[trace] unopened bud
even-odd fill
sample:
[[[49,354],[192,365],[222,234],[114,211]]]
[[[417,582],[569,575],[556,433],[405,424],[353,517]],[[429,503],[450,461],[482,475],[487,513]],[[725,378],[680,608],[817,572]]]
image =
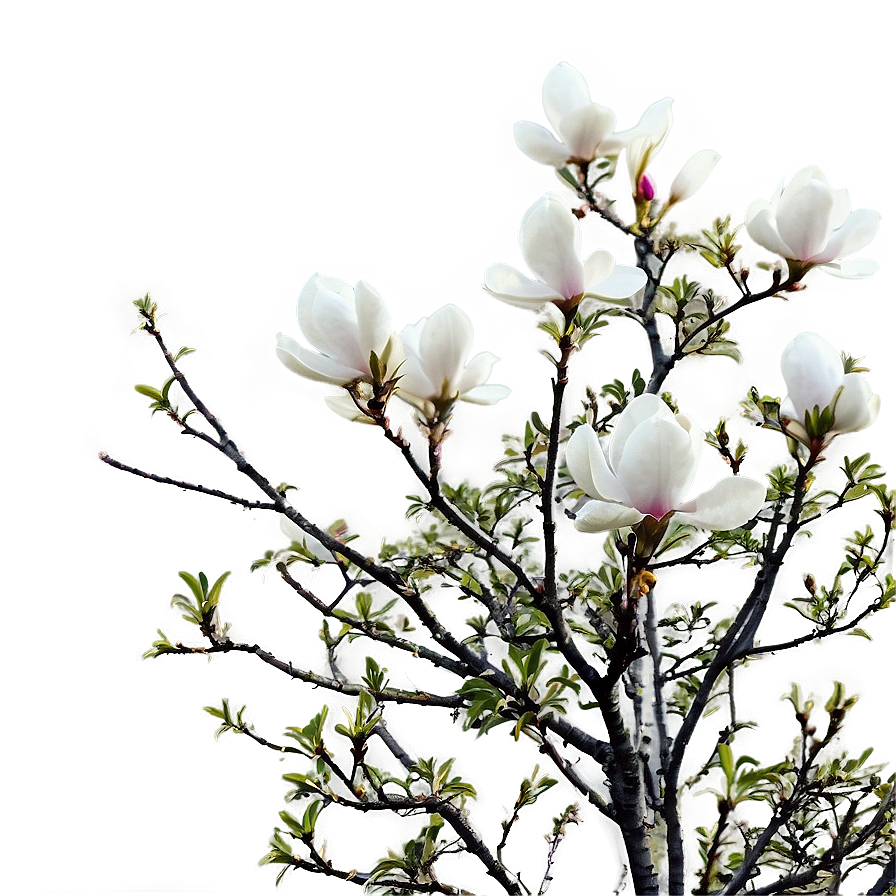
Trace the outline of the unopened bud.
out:
[[[807,591],[814,596],[816,593],[816,582],[812,574],[806,574],[804,578],[804,585]]]
[[[638,185],[638,198],[647,201],[652,201],[656,194],[656,185],[653,179],[648,173],[644,173]]]

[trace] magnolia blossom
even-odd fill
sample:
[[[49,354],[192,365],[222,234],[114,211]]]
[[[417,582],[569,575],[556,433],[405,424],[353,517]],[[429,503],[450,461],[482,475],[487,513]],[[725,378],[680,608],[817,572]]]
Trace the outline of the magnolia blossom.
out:
[[[714,530],[727,530],[743,525],[759,512],[766,495],[764,485],[752,479],[731,475],[694,499],[684,500],[695,478],[704,441],[704,433],[685,415],[675,415],[660,398],[652,394],[642,394],[631,401],[619,416],[608,443],[606,456],[593,429],[586,425],[577,428],[568,442],[566,460],[570,473],[580,488],[593,498],[577,515],[575,527],[584,532],[600,532],[636,524],[648,516],[660,521],[673,512],[680,522]]]
[[[536,310],[548,303],[554,303],[564,310],[572,309],[586,296],[615,301],[629,299],[645,286],[647,276],[640,269],[616,264],[611,254],[604,250],[597,250],[583,263],[581,256],[581,234],[579,225],[568,204],[557,193],[547,193],[526,212],[520,229],[519,240],[524,259],[537,278],[533,280],[505,263],[489,266],[484,279],[484,288],[495,297],[517,307]]]
[[[789,393],[781,405],[780,413],[789,434],[805,444],[810,444],[811,437],[858,431],[873,423],[879,411],[880,397],[873,394],[865,378],[859,373],[845,373],[842,357],[831,344],[814,333],[804,332],[791,341],[782,354],[780,367]],[[818,421],[813,419],[816,412],[823,412],[826,408],[830,409],[833,421],[831,427],[823,426],[823,431],[816,431]]]
[[[623,168],[627,175],[634,197],[651,201],[656,195],[656,184],[651,173],[647,170],[656,158],[672,128],[672,98],[667,98],[647,107],[638,123],[628,131],[622,131],[616,136],[625,143],[622,152]],[[689,157],[675,176],[669,189],[668,205],[674,205],[678,202],[684,202],[702,190],[722,156],[713,149],[702,149]]]
[[[586,81],[579,71],[567,63],[561,63],[550,70],[544,81],[542,96],[545,113],[560,141],[545,127],[529,121],[519,121],[514,126],[514,138],[521,151],[537,162],[559,167],[569,163],[588,163],[601,156],[617,155],[625,144],[629,132],[613,134],[617,118],[610,109],[591,102],[590,92]]]
[[[860,278],[870,276],[879,266],[869,259],[853,259],[836,261],[865,247],[876,236],[881,218],[878,212],[868,209],[860,209],[850,212],[849,191],[832,189],[818,167],[807,167],[794,176],[785,187],[783,180],[770,201],[756,199],[748,208],[746,214],[746,228],[752,239],[760,245],[788,260],[792,272],[804,272],[813,266],[820,266],[829,273],[845,278]]]
[[[457,400],[489,405],[506,397],[511,390],[506,386],[485,384],[498,357],[485,351],[467,361],[473,340],[473,327],[467,315],[455,305],[449,304],[401,331],[401,338],[406,358],[400,372],[398,396],[419,409],[426,419],[432,420],[449,408]]]
[[[371,353],[376,354],[383,369],[394,370],[400,361],[400,343],[392,331],[389,313],[380,295],[366,282],[360,280],[354,288],[339,279],[316,274],[304,285],[297,304],[297,316],[300,329],[307,340],[317,351],[303,347],[293,339],[282,334],[277,335],[277,356],[290,370],[309,379],[343,385],[358,381],[371,381],[375,378],[370,365]]]

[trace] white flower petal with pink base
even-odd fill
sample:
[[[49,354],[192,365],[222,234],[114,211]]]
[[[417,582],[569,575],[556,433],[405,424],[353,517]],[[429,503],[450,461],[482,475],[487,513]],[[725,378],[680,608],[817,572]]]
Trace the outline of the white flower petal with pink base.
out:
[[[598,533],[635,525],[644,518],[644,514],[630,507],[618,504],[595,500],[585,505],[576,515],[575,526],[577,530],[590,533]]]
[[[731,476],[719,482],[709,490],[683,506],[675,515],[676,521],[716,531],[735,529],[742,526],[753,518],[760,510],[764,502],[766,494],[766,488],[758,481],[740,476]]]
[[[693,481],[700,456],[693,456],[691,434],[676,421],[654,416],[640,424],[627,439],[622,457],[614,467],[617,477],[631,498],[632,506],[658,520],[677,507]]]

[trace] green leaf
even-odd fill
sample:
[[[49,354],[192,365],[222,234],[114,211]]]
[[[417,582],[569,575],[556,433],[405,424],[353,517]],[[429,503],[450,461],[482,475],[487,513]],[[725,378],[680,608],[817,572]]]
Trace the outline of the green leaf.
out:
[[[153,387],[143,384],[139,384],[134,387],[137,392],[156,401],[161,402],[163,401],[163,396],[161,391]]]

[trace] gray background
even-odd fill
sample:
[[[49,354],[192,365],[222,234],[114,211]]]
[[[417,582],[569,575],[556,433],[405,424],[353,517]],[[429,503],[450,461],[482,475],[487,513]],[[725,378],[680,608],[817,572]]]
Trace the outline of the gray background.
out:
[[[509,137],[514,120],[542,121],[539,85],[548,66],[564,58],[586,71],[595,99],[615,107],[621,126],[631,125],[648,102],[674,95],[676,124],[654,173],[667,181],[692,151],[713,146],[724,158],[694,208],[739,213],[750,198],[769,195],[779,177],[815,160],[862,205],[881,208],[885,226],[871,251],[884,268],[870,283],[846,284],[818,276],[797,300],[749,317],[738,332],[750,354],[743,368],[719,359],[672,384],[706,425],[716,414],[737,417],[738,402],[751,384],[776,392],[779,350],[795,331],[812,327],[872,361],[874,385],[886,398],[875,439],[889,457],[893,382],[893,4],[889,2],[595,3],[65,3],[2,2],[2,362],[3,366],[2,887],[4,893],[270,892],[272,870],[256,867],[284,794],[277,760],[234,738],[216,746],[201,706],[227,696],[270,733],[308,717],[320,701],[239,658],[214,664],[140,661],[158,627],[175,637],[184,631],[169,603],[179,569],[235,570],[224,601],[235,628],[297,657],[312,642],[316,621],[248,570],[250,562],[276,543],[271,521],[125,479],[95,461],[100,448],[171,474],[234,484],[226,468],[146,413],[131,384],[162,380],[160,361],[135,327],[132,300],[150,289],[165,310],[172,342],[198,346],[188,365],[207,398],[266,471],[301,482],[304,505],[322,517],[399,531],[407,482],[381,447],[320,416],[322,388],[291,376],[273,359],[272,334],[293,329],[293,296],[313,268],[374,282],[388,299],[399,326],[451,300],[466,308],[477,324],[477,347],[503,357],[493,379],[514,384],[515,401],[491,412],[473,408],[458,417],[449,470],[483,483],[504,433],[541,397],[547,370],[534,347],[534,318],[491,302],[477,290],[482,271],[492,261],[518,262],[515,231],[523,209],[554,181],[516,154]],[[767,686],[744,696],[746,714],[788,738],[787,717],[777,700],[783,677],[796,674],[818,693],[838,674],[863,693],[855,737],[892,752],[892,639],[888,619],[873,647],[851,638],[785,663],[770,660]],[[571,839],[557,892],[613,885],[594,867],[591,834],[578,830]],[[613,339],[581,359],[582,382],[601,383],[636,351],[632,332],[619,326]],[[479,761],[530,766],[500,733],[475,747]],[[438,752],[447,730],[433,721],[406,734],[415,750]],[[586,246],[622,246],[596,227],[586,231]],[[291,892],[321,892],[323,886],[297,876],[286,885]],[[856,455],[869,441],[852,435],[837,447]]]

